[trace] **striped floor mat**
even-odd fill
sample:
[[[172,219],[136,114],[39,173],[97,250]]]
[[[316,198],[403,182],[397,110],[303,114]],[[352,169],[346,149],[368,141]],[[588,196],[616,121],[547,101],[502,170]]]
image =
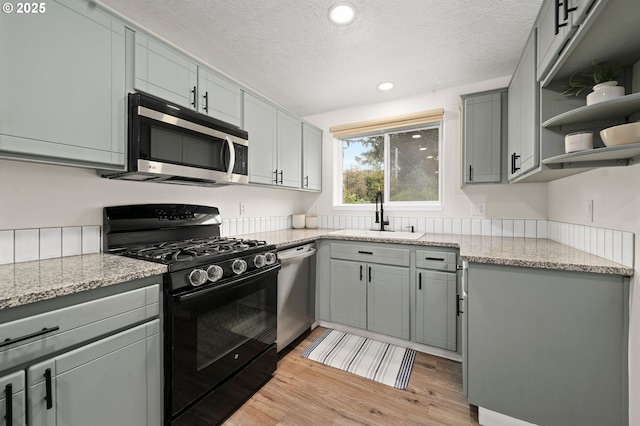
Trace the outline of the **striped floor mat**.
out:
[[[408,384],[416,353],[414,349],[409,349],[329,329],[302,352],[302,356],[321,363],[400,389],[405,389]]]

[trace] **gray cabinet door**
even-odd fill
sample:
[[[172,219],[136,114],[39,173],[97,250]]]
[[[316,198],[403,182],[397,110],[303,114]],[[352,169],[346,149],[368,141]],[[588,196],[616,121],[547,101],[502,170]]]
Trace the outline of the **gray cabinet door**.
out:
[[[512,179],[531,170],[539,165],[539,115],[538,111],[539,89],[535,74],[536,66],[536,30],[534,29],[528,39],[518,65],[508,89],[508,142],[509,178]]]
[[[463,102],[463,121],[464,175],[463,181],[465,184],[499,182],[501,181],[502,124],[502,96],[501,92],[465,96]]]
[[[134,88],[177,104],[195,110],[197,106],[197,74],[198,66],[186,57],[165,45],[141,33],[135,33],[134,69]]]
[[[304,189],[320,191],[322,188],[322,131],[304,123],[302,124],[303,132],[303,180],[302,184]]]
[[[301,188],[302,184],[302,132],[301,121],[278,109],[277,114],[277,136],[278,144],[277,148],[278,166],[278,184],[282,186],[294,188]]]
[[[618,276],[477,264],[470,264],[468,271],[468,297],[467,301],[468,329],[468,398],[470,403],[536,424],[581,425],[628,425],[627,359],[628,347],[628,279]]]
[[[126,104],[125,81],[125,29],[123,24],[89,2],[74,0],[46,2],[46,12],[39,14],[19,15],[4,13],[0,15],[0,58],[0,76],[0,157],[25,159],[64,164],[82,165],[121,170],[124,164]]]
[[[274,185],[276,182],[276,175],[275,171],[277,162],[276,152],[277,146],[276,108],[248,93],[244,92],[243,95],[244,118],[243,127],[249,134],[249,176],[250,182],[263,184]]]
[[[5,425],[22,426],[26,424],[25,407],[25,375],[24,371],[19,371],[0,378],[0,424]],[[7,408],[11,413],[11,421],[7,421]]]
[[[557,0],[546,0],[543,4],[539,15],[537,37],[537,80],[540,81],[546,76],[547,72],[558,57],[570,33],[570,24],[564,20],[564,16],[562,3]],[[558,28],[558,32],[556,35],[556,8],[558,8],[558,24],[568,24]]]
[[[422,270],[416,270],[416,341],[422,343],[454,351],[457,350],[457,280],[456,274]]]
[[[366,265],[365,263],[337,260],[331,260],[330,281],[331,307],[330,313],[331,321],[342,324],[363,329],[367,329],[367,304]]]
[[[240,87],[233,83],[202,67],[198,67],[198,81],[199,111],[205,114],[236,126],[241,126],[241,91]]]
[[[408,340],[410,336],[409,322],[410,316],[409,308],[410,304],[409,287],[409,268],[382,265],[368,264],[366,268],[367,290],[367,329],[379,333]]]
[[[28,405],[30,424],[34,426],[63,425],[73,426],[78,425],[106,426],[115,425],[160,425],[160,384],[159,355],[160,351],[159,320],[150,322],[84,346],[33,366],[27,370],[29,393]],[[47,407],[48,397],[52,403]]]

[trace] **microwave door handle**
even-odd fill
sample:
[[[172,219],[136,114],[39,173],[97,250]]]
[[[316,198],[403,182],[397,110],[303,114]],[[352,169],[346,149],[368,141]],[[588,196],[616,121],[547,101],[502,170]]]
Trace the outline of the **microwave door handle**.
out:
[[[228,181],[229,180],[230,180],[232,175],[235,164],[235,150],[233,142],[228,135],[227,137],[226,135],[225,139],[228,145],[229,151],[229,163],[226,175]]]

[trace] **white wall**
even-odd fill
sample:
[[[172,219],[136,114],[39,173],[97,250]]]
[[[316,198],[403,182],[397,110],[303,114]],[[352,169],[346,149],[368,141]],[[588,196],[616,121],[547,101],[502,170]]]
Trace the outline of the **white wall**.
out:
[[[598,169],[548,183],[548,197],[549,219],[554,220],[608,228],[632,232],[636,234],[635,247],[635,277],[639,274],[638,265],[640,265],[640,247],[638,235],[640,235],[640,191],[636,186],[640,179],[640,167],[636,165],[627,167],[615,167]],[[638,281],[634,276],[631,283],[630,301],[629,384],[630,425],[640,425],[640,385],[640,290],[635,288]],[[586,200],[593,200],[594,207],[593,222],[586,222]]]
[[[302,204],[300,191],[243,186],[209,188],[153,183],[118,181],[101,178],[93,170],[5,160],[0,160],[0,229],[10,229],[97,225],[102,225],[102,207],[113,205],[152,203],[192,203],[219,207],[223,219],[239,217],[239,202],[246,202],[246,217],[286,216],[300,211]]]
[[[444,107],[443,140],[443,201],[444,207],[442,212],[408,212],[390,211],[389,215],[449,217],[458,218],[471,217],[471,202],[486,202],[487,218],[545,219],[547,215],[547,203],[546,184],[492,185],[473,185],[460,188],[461,147],[459,99],[460,95],[498,88],[507,87],[510,76],[485,81],[374,104],[362,106],[310,116],[305,119],[323,129],[323,193],[319,195],[307,195],[304,200],[304,207],[309,210],[315,202],[319,205],[318,214],[329,215],[335,214],[361,216],[367,213],[362,211],[340,211],[333,208],[333,146],[336,142],[329,130],[331,126]]]

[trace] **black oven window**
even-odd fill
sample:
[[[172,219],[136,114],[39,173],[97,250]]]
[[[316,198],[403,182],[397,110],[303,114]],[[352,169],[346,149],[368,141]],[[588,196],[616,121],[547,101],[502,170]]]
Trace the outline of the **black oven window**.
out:
[[[199,316],[197,320],[197,369],[200,371],[250,340],[262,341],[264,336],[270,334],[275,326],[275,317],[267,305],[267,290],[263,289],[257,292],[252,293]]]

